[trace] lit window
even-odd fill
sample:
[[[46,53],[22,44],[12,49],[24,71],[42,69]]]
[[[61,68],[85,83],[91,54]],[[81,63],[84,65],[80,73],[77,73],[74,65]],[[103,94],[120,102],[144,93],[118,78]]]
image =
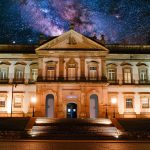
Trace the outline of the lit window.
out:
[[[142,98],[141,100],[142,108],[149,108],[149,99],[145,97],[146,98]]]
[[[111,81],[115,81],[116,79],[116,69],[108,69],[108,80]]]
[[[5,107],[5,97],[0,97],[0,107]]]
[[[15,97],[14,102],[14,107],[19,108],[21,108],[22,104],[22,98],[20,97]]]
[[[75,76],[76,70],[75,68],[68,68],[68,80],[75,80]]]
[[[24,77],[23,69],[19,68],[21,69],[17,68],[15,74],[15,79],[20,80],[22,80]]]
[[[47,79],[50,80],[54,80],[55,76],[55,67],[51,66],[48,66],[47,69]]]
[[[6,68],[0,68],[0,79],[2,79],[3,80],[8,78],[8,69]]]
[[[133,108],[133,100],[131,98],[127,98],[126,101],[126,108]]]
[[[147,69],[140,69],[139,72],[140,81],[146,81],[147,79]]]
[[[32,76],[32,80],[35,81],[37,80],[38,74],[38,69],[32,69],[31,72]]]
[[[90,80],[96,80],[97,78],[97,67],[92,66],[94,67],[90,66],[89,69],[89,74]]]
[[[131,83],[132,76],[131,73],[131,69],[129,68],[125,68],[124,71],[124,83]]]

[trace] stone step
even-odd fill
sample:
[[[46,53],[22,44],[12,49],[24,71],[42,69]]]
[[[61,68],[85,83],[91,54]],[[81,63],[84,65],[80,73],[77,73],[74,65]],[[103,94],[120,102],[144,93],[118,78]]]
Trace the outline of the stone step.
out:
[[[37,118],[33,127],[30,133],[29,133],[31,137],[39,138],[44,137],[42,138],[57,139],[71,139],[79,137],[82,137],[82,139],[86,139],[92,137],[114,137],[118,136],[118,130],[113,126],[112,122],[108,119],[103,118],[97,119],[57,119],[41,118]]]
[[[54,124],[60,123],[75,124],[85,124],[83,123],[88,124],[90,123],[95,124],[101,124],[108,125],[112,124],[111,120],[106,118],[92,119],[65,119],[67,118],[63,119],[59,119],[53,118],[53,119],[41,117],[42,118],[37,118],[36,120],[36,124],[49,124],[56,123]]]

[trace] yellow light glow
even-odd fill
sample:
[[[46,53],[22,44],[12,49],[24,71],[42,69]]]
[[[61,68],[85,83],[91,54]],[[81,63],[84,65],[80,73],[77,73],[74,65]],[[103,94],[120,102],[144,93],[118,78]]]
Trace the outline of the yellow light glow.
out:
[[[111,102],[112,104],[116,104],[117,100],[114,96],[112,99],[111,97]]]
[[[31,99],[31,101],[34,105],[36,102],[36,97],[34,95]]]

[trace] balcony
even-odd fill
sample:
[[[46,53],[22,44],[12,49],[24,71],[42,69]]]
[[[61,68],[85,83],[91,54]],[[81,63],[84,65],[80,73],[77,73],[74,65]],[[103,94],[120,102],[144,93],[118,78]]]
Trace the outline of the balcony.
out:
[[[150,81],[148,80],[140,80],[139,79],[138,84],[143,85],[149,85],[150,83]]]
[[[119,85],[119,80],[108,80],[108,81],[110,84],[111,85]]]
[[[132,85],[136,84],[135,80],[122,80],[122,84],[125,85]]]
[[[97,83],[104,82],[103,80],[96,78],[83,77],[79,78],[81,77],[74,77],[70,78],[66,77],[50,78],[46,77],[38,77],[37,82],[88,82]],[[104,81],[106,82],[108,81]]]
[[[13,79],[13,83],[22,84],[24,84],[25,83],[25,79],[23,78],[19,79],[15,78],[17,79]]]
[[[8,84],[9,83],[9,79],[0,79],[0,84]]]

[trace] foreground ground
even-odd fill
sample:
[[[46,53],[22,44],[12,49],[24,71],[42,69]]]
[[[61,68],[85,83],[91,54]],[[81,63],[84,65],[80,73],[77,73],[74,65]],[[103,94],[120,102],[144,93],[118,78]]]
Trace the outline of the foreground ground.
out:
[[[107,141],[53,141],[45,140],[39,141],[39,140],[37,141],[0,141],[0,150],[82,150],[80,149],[87,150],[149,150],[150,146],[150,142],[148,141],[129,141]]]

